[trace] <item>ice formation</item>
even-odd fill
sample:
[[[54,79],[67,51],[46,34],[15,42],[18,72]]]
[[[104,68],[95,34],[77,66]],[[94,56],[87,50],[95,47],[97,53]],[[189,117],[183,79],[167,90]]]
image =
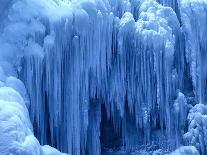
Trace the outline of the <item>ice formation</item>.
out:
[[[4,155],[8,154],[21,155],[53,155],[53,154],[57,155],[61,155],[62,154],[55,149],[47,149],[48,147],[47,146],[43,146],[43,150],[38,141],[35,137],[33,133],[33,130],[32,125],[29,118],[29,114],[26,105],[25,101],[27,101],[25,91],[26,93],[26,90],[23,83],[15,77],[12,76],[6,77],[10,74],[4,75],[6,78],[5,77],[5,81],[2,81],[0,89],[0,138],[1,136],[0,145],[0,154]],[[24,97],[21,95],[25,95]]]
[[[199,153],[195,147],[191,146],[186,146],[182,147],[169,154],[170,155],[199,155]]]
[[[197,155],[199,150],[201,155],[207,154],[207,124],[206,91],[207,69],[206,40],[207,0],[61,0],[5,0],[0,3],[0,113],[0,139],[8,136],[9,142],[0,141],[0,153],[5,154],[9,153],[18,154],[45,154],[51,155],[61,153],[52,147],[56,148],[61,151],[73,155],[100,155],[105,147],[122,147],[127,154],[142,146],[156,146],[154,154],[156,149],[162,149],[165,153],[181,148],[170,154],[188,154]]]

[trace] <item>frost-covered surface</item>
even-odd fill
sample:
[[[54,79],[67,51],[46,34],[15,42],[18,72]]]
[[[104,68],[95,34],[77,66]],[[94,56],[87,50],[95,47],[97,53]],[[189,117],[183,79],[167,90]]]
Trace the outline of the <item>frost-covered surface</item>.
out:
[[[170,153],[164,153],[166,152],[160,149],[154,150],[141,149],[143,150],[136,151],[130,155],[200,155],[199,151],[193,146],[183,146],[181,147],[180,147],[174,151]]]
[[[17,149],[12,149],[12,151],[20,150],[35,154],[58,154],[59,152],[48,145],[55,146],[58,150],[74,155],[86,154],[93,155],[99,155],[103,146],[113,138],[112,144],[106,146],[113,147],[118,144],[127,154],[142,146],[151,146],[152,150],[143,149],[139,154],[147,153],[152,154],[162,154],[170,152],[183,145],[194,145],[202,155],[207,154],[206,109],[206,82],[207,78],[206,51],[207,42],[206,37],[206,14],[207,0],[201,0],[71,0],[5,0],[0,3],[0,86],[5,94],[1,95],[2,99],[2,118],[7,119],[8,127],[14,125],[21,126],[21,131],[17,128],[11,128],[11,143],[14,141],[12,134],[17,133]],[[193,147],[182,147],[174,153],[190,152],[197,153]],[[7,126],[2,124],[1,128],[6,132],[1,132],[3,136],[7,136]],[[7,149],[10,143],[0,144]],[[5,104],[10,107],[5,109]],[[112,122],[107,122],[108,118]],[[15,117],[15,120],[9,119]]]
[[[184,139],[186,144],[188,145],[192,145],[197,147],[202,153],[203,154],[205,154],[207,150],[206,145],[207,147],[207,134],[206,136],[207,130],[207,109],[206,105],[200,104],[196,104],[190,111],[188,117],[188,124],[189,122],[188,128],[188,132],[184,134]]]
[[[67,155],[64,153],[62,153],[56,149],[48,145],[44,145],[43,147],[42,145],[42,150],[44,155]]]
[[[173,152],[167,155],[199,155],[199,153],[197,149],[193,146],[184,146],[179,148]]]
[[[38,155],[42,154],[40,145],[38,141],[34,136],[32,130],[32,126],[29,119],[29,115],[24,101],[21,95],[15,90],[11,87],[7,86],[7,84],[6,84],[0,88],[0,135],[1,139],[0,144],[0,153],[3,154],[15,154],[30,155],[28,154]],[[18,85],[18,81],[16,78],[16,86]],[[24,88],[20,90],[24,91]]]

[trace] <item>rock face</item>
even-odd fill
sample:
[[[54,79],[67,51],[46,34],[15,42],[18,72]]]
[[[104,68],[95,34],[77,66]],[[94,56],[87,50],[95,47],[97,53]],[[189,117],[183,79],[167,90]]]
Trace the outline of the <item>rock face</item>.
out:
[[[99,155],[103,149],[114,149],[121,148],[128,154],[133,150],[142,146],[150,146],[150,152],[170,152],[183,145],[194,145],[202,155],[207,154],[206,108],[207,53],[207,36],[207,0],[201,0],[58,0],[5,0],[0,3],[0,113],[0,138],[7,139],[0,142],[0,154],[56,154],[61,153],[50,146],[50,145],[61,151],[74,155]],[[180,147],[175,153],[190,152],[197,154],[195,147]]]

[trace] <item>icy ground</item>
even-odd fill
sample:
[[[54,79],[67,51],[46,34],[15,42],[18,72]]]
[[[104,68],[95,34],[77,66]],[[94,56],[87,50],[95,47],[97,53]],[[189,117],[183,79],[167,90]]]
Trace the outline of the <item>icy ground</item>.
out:
[[[73,155],[96,155],[103,154],[103,148],[107,148],[106,154],[118,155],[122,153],[136,155],[158,155],[162,154],[179,155],[207,155],[207,84],[207,0],[60,0],[0,0],[0,155],[14,154],[21,155],[56,155],[66,153]]]

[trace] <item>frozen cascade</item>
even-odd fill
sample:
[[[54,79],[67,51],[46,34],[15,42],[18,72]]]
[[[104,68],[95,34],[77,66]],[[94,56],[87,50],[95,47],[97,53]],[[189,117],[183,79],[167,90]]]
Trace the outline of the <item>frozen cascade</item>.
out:
[[[123,9],[126,11],[120,20],[116,15],[117,9],[113,14],[98,3],[84,2],[80,4],[81,9],[75,10],[69,15],[51,26],[45,28],[48,34],[44,40],[43,48],[45,55],[42,60],[42,53],[37,56],[32,54],[25,56],[22,62],[22,79],[27,86],[31,98],[31,118],[35,128],[35,132],[39,138],[41,143],[48,143],[58,148],[71,154],[99,154],[101,145],[99,140],[100,132],[99,128],[101,121],[101,104],[105,104],[106,110],[109,117],[113,118],[113,124],[117,130],[122,129],[123,144],[129,149],[135,145],[138,139],[144,144],[149,144],[152,140],[153,131],[159,126],[163,136],[168,135],[167,139],[159,139],[163,141],[169,140],[165,146],[169,143],[172,135],[170,130],[173,123],[170,114],[173,99],[176,95],[176,91],[179,87],[177,74],[177,70],[183,74],[181,70],[173,68],[175,43],[179,37],[179,23],[175,14],[171,8],[167,8],[160,5],[154,1],[144,1],[139,8],[139,19],[135,21],[130,9]],[[32,93],[35,88],[37,90],[37,94]],[[134,117],[134,120],[128,120],[130,116]],[[48,127],[44,125],[49,125],[49,131],[44,130]],[[135,131],[129,131],[129,127]],[[48,135],[52,139],[47,139]],[[178,63],[175,65],[183,65]]]
[[[108,147],[113,147],[117,144],[128,154],[137,147],[152,145],[169,152],[179,148],[174,153],[198,154],[198,150],[203,155],[207,153],[206,108],[206,80],[207,76],[206,53],[206,16],[207,0],[202,0],[75,0],[18,0],[2,3],[0,13],[9,15],[0,25],[0,46],[3,52],[0,53],[0,90],[5,86],[10,87],[19,93],[24,101],[23,113],[27,114],[27,105],[35,135],[39,141],[34,138],[32,128],[27,117],[26,128],[31,136],[33,142],[28,153],[37,148],[36,154],[47,154],[59,152],[47,145],[51,145],[61,151],[74,155],[99,155],[104,147],[104,143],[113,138],[117,140],[113,146],[109,143]],[[8,65],[5,61],[11,63],[17,74],[7,77],[4,72],[8,70]],[[188,147],[181,147],[183,145],[193,145]],[[17,112],[21,114],[22,107]],[[5,9],[10,7],[9,12]]]

